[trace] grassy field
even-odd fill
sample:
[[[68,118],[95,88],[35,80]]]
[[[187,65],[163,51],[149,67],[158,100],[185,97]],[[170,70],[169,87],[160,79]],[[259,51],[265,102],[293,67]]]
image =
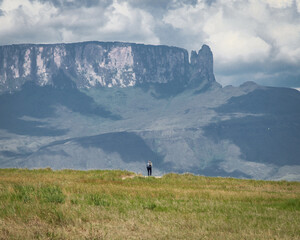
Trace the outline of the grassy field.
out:
[[[300,182],[276,182],[204,177],[187,174],[168,174],[160,178],[136,176],[132,172],[120,171],[75,171],[71,170],[53,171],[49,169],[34,170],[16,169],[0,169],[0,239],[153,239],[300,239]]]

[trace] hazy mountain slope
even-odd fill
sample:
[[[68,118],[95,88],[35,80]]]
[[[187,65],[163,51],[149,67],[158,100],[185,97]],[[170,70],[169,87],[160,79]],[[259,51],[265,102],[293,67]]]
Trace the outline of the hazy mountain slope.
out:
[[[250,82],[238,87],[230,87],[221,88],[215,81],[213,74],[212,55],[208,47],[204,46],[198,53],[193,53],[189,63],[183,49],[127,44],[109,44],[109,49],[117,48],[120,54],[116,61],[123,58],[127,65],[129,55],[127,51],[129,46],[133,49],[133,55],[137,62],[133,61],[134,73],[142,71],[138,66],[143,60],[155,77],[151,80],[142,78],[133,86],[121,87],[117,85],[111,88],[102,86],[79,85],[79,77],[73,72],[71,64],[67,69],[45,68],[52,74],[47,84],[40,84],[37,76],[12,92],[3,92],[0,96],[0,167],[27,167],[32,168],[41,167],[87,169],[100,168],[115,168],[126,169],[137,172],[144,172],[146,160],[152,160],[154,164],[154,173],[158,175],[169,171],[186,172],[215,176],[228,176],[265,179],[277,179],[300,180],[299,144],[300,140],[300,92],[290,89],[262,87]],[[83,53],[89,48],[91,52],[91,58],[84,54],[86,60],[96,63],[98,58],[93,49],[106,46],[105,43],[88,43],[64,46]],[[75,62],[71,54],[64,56],[65,65]],[[111,77],[98,70],[96,75],[111,82]],[[169,73],[161,74],[161,61],[165,63]],[[51,62],[51,51],[55,46],[44,46]],[[177,70],[181,62],[184,75],[179,77]],[[105,67],[112,65],[112,58],[108,56]],[[115,64],[110,70],[120,72],[120,68]],[[177,52],[184,55],[183,60],[175,57]],[[21,78],[14,78],[9,83],[21,81]],[[121,83],[125,78],[119,75]],[[161,55],[166,60],[159,60]],[[24,51],[19,45],[19,51]]]
[[[242,113],[259,114],[261,116],[249,116],[241,118],[234,118],[224,121],[213,123],[205,128],[206,134],[214,139],[228,139],[239,146],[246,159],[255,162],[275,164],[279,166],[290,165],[295,165],[299,164],[300,148],[300,113],[299,109],[300,103],[300,96],[299,92],[293,89],[275,88],[265,88],[256,90],[246,95],[231,98],[228,102],[215,110],[219,113],[226,114]]]

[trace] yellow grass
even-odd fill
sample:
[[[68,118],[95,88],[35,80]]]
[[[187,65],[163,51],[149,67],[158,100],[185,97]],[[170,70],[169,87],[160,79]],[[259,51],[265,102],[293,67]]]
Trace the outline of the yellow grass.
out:
[[[70,170],[56,171],[49,169],[32,170],[20,169],[0,169],[0,239],[153,239],[300,239],[300,182],[278,182],[246,180],[226,178],[213,178],[190,175],[167,174],[161,178],[147,178],[124,171],[74,171]]]

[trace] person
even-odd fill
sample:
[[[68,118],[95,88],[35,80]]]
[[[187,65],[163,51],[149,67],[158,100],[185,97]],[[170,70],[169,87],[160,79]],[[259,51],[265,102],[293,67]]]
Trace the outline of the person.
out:
[[[152,162],[149,160],[147,164],[147,168],[148,176],[151,176],[152,174]]]

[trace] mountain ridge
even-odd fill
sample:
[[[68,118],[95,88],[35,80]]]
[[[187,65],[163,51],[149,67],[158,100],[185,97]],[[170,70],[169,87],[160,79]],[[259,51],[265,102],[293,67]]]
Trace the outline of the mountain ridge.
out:
[[[23,67],[25,62],[16,63],[16,59],[25,59],[26,48],[22,50],[21,57],[15,59],[12,53],[4,69],[4,61],[0,62],[0,77],[3,81],[4,72],[13,77],[3,84],[10,84],[0,95],[0,167],[22,167],[33,168],[42,167],[84,169],[125,169],[140,173],[145,171],[145,162],[151,159],[154,164],[154,175],[161,175],[168,172],[190,172],[203,175],[278,180],[300,180],[299,148],[300,144],[300,93],[292,89],[264,87],[251,82],[246,82],[239,87],[227,86],[223,88],[216,82],[213,72],[213,56],[209,47],[205,45],[198,52],[192,52],[190,58],[186,50],[178,48],[139,45],[128,49],[110,43],[105,48],[105,43],[98,45],[88,41],[77,48],[69,47],[67,57],[55,62],[55,45],[40,51],[38,46],[36,54],[32,56],[32,75],[28,74],[27,79],[13,78],[16,66]],[[45,75],[35,76],[43,68],[49,77],[48,82],[43,82]],[[105,87],[96,81],[98,76],[107,81]],[[4,53],[2,48],[0,59],[4,59]],[[117,84],[109,86],[114,80]],[[19,76],[24,73],[20,69]]]
[[[210,48],[204,44],[198,53],[193,53],[190,58],[186,49],[162,45],[148,45],[132,43],[118,42],[106,42],[88,41],[90,42],[51,44],[24,44],[0,46],[0,92],[13,91],[19,88],[27,81],[35,81],[38,85],[53,84],[52,76],[61,70],[73,80],[78,88],[101,87],[124,87],[137,86],[145,84],[168,84],[172,88],[176,88],[175,92],[182,91],[187,85],[205,85],[209,83],[215,82],[213,71],[213,57]]]

